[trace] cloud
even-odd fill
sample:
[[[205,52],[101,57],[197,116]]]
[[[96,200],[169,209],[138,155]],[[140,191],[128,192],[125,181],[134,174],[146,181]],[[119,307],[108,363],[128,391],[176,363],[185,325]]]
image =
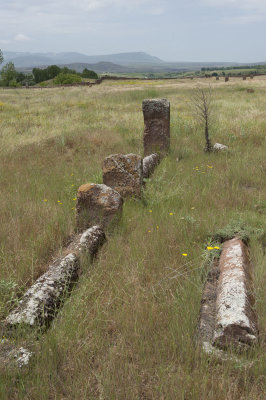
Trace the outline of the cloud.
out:
[[[44,34],[48,33],[63,34],[78,32],[89,32],[113,26],[118,20],[122,23],[126,23],[127,19],[140,18],[146,15],[152,18],[162,14],[164,10],[163,6],[165,2],[164,0],[62,0],[47,0],[44,2],[41,0],[24,0],[23,3],[18,0],[1,0],[0,5],[0,35],[8,31],[10,36],[16,36],[16,41],[26,42],[27,35],[36,37],[37,34]],[[15,33],[19,30],[26,33],[20,36]]]
[[[23,34],[20,33],[18,34],[14,37],[15,42],[16,41],[22,42],[31,40],[29,37]]]
[[[266,0],[201,0],[202,5],[207,5],[211,7],[220,7],[230,10],[230,15],[224,18],[223,17],[223,22],[235,24],[243,24],[254,23],[258,21],[266,20]],[[231,14],[234,12],[234,15]]]

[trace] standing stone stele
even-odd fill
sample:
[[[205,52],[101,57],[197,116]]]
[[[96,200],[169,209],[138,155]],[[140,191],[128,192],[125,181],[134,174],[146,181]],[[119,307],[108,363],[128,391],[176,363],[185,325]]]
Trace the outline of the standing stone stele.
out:
[[[91,183],[82,185],[78,190],[76,208],[76,222],[78,230],[81,231],[91,227],[94,225],[99,225],[104,228],[116,217],[119,217],[122,211],[123,204],[123,200],[119,193],[110,187],[103,184],[97,184]]]
[[[141,197],[142,189],[143,174],[142,159],[139,155],[131,154],[116,154],[108,156],[104,159],[103,164],[103,180],[104,184],[110,187],[119,193],[123,197]]]
[[[170,142],[170,102],[166,99],[152,99],[150,100],[144,100],[142,104],[143,113],[144,117],[144,155],[146,156],[157,152],[161,156],[165,155],[169,150]]]

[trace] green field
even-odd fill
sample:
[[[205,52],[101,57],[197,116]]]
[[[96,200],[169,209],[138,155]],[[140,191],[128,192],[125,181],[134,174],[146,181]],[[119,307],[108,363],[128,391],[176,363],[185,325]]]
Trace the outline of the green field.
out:
[[[265,189],[266,77],[243,81],[234,77],[227,83],[213,79],[196,80],[105,82],[96,86],[44,89],[0,89],[0,313],[3,320],[22,294],[47,267],[75,229],[75,199],[78,187],[87,182],[102,183],[101,165],[103,158],[116,152],[143,154],[142,136],[143,132],[142,99],[165,97],[171,102],[171,150],[148,182],[142,200],[126,200],[122,219],[116,228],[107,232],[108,240],[94,265],[83,262],[81,278],[51,326],[44,334],[30,335],[30,341],[37,354],[26,372],[1,370],[0,399],[32,399],[167,400],[264,400],[265,346],[262,338],[265,331],[265,210]],[[256,301],[261,339],[256,347],[239,356],[239,362],[231,361],[223,363],[207,356],[197,348],[195,340],[202,291],[212,256],[206,248],[214,233],[228,226],[245,229],[250,238],[251,259],[254,266]],[[210,130],[212,143],[218,142],[230,146],[227,153],[205,154],[203,128],[193,118],[190,99],[194,88],[212,85],[215,102],[214,119]],[[28,335],[22,330],[17,333],[16,342],[23,345]],[[247,93],[248,88],[254,89],[254,93]]]

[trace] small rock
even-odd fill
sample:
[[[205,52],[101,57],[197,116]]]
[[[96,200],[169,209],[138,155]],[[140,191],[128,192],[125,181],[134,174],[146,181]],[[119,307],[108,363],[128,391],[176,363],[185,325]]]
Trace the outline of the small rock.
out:
[[[216,151],[226,151],[228,150],[228,146],[218,143],[215,143],[213,146],[213,150]]]
[[[12,369],[18,368],[20,369],[27,366],[29,364],[30,360],[33,355],[33,353],[27,349],[23,347],[17,347],[12,343],[5,339],[6,340],[1,340],[0,349],[0,366],[5,368]]]

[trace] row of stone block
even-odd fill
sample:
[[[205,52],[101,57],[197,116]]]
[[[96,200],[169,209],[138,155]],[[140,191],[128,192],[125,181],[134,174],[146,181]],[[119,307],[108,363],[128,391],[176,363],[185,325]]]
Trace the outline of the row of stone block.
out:
[[[123,204],[123,199],[129,197],[140,198],[143,190],[144,178],[149,178],[160,161],[159,154],[152,154],[142,159],[139,155],[131,154],[124,155],[122,154],[115,154],[106,157],[103,163],[103,184],[97,184],[91,183],[83,185],[78,189],[76,209],[76,222],[78,230],[82,231],[95,224],[98,224],[104,228],[115,218],[116,220],[121,215]]]

